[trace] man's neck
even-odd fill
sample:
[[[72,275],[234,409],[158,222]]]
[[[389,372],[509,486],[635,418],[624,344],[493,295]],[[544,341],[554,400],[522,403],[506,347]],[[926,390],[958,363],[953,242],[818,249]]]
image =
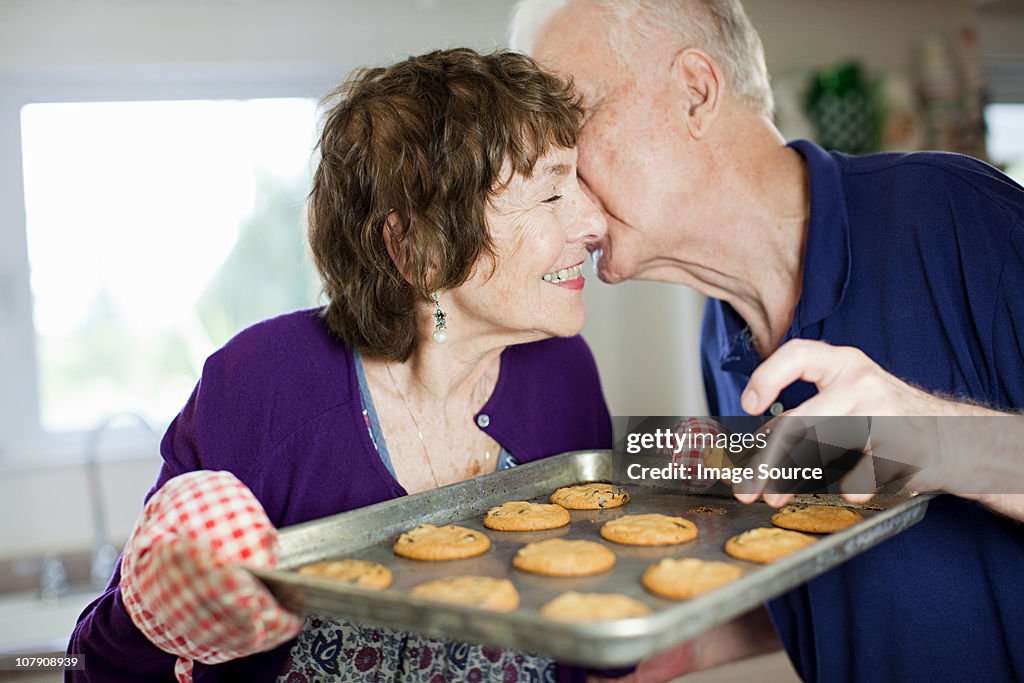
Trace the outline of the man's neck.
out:
[[[802,289],[803,263],[810,210],[809,187],[806,164],[799,153],[785,146],[784,141],[767,120],[730,128],[749,131],[725,146],[715,179],[715,195],[721,198],[707,218],[708,228],[703,231],[708,238],[676,273],[682,278],[663,276],[694,287],[706,295],[728,302],[750,327],[755,347],[763,359],[781,344],[791,326]],[[696,248],[692,245],[675,245],[674,252],[693,254]]]
[[[780,346],[792,324],[796,308],[802,294],[804,263],[810,211],[809,187],[806,163],[798,153],[787,147],[779,147],[765,157],[766,163],[761,167],[763,188],[777,201],[768,203],[769,208],[760,220],[753,223],[757,235],[762,236],[765,245],[759,273],[756,262],[743,272],[748,274],[747,285],[753,293],[753,297],[737,297],[731,304],[750,326],[754,345],[760,356],[765,359]],[[768,259],[775,267],[764,268]]]

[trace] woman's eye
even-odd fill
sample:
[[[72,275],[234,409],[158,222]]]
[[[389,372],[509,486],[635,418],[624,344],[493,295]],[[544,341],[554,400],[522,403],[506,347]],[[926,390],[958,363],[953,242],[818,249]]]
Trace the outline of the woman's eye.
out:
[[[543,200],[543,203],[552,203],[556,202],[562,198],[562,195],[555,195],[545,200]]]

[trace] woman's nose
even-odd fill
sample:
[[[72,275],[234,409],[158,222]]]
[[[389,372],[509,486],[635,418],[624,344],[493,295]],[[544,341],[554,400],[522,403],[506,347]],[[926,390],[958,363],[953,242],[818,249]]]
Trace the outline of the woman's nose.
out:
[[[585,182],[581,178],[580,185],[582,191],[578,204],[578,212],[573,228],[573,241],[582,241],[588,244],[597,243],[603,239],[607,231],[607,223],[603,212],[599,207],[598,203]]]

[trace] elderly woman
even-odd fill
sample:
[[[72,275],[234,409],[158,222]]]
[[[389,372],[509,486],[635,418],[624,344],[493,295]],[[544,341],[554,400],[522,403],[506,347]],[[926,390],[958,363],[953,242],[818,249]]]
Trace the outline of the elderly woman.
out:
[[[559,667],[541,657],[437,640],[313,616],[305,620],[284,610],[237,563],[272,565],[277,528],[392,499],[574,449],[611,447],[610,422],[591,354],[578,334],[584,321],[582,264],[588,244],[604,235],[604,220],[577,183],[575,145],[582,114],[566,84],[539,70],[529,58],[501,51],[487,56],[457,48],[358,73],[336,93],[341,100],[328,112],[319,146],[321,155],[309,201],[309,240],[328,302],[322,309],[287,314],[246,329],[208,359],[198,386],[162,440],[163,468],[111,584],[81,615],[68,651],[85,654],[86,670],[68,674],[73,681],[193,680],[197,681],[427,680],[552,680]]]

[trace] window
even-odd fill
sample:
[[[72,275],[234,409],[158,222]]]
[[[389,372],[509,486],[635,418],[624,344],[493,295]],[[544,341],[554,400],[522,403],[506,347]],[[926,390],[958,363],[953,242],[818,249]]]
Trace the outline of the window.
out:
[[[1019,183],[1024,185],[1024,104],[994,104],[986,107],[987,144],[989,158]]]
[[[41,438],[90,430],[115,413],[138,413],[157,425],[166,424],[182,406],[199,376],[204,359],[240,329],[272,315],[316,304],[318,283],[306,253],[302,216],[315,138],[315,100],[296,98],[271,99],[31,103],[20,114],[27,258],[32,306],[32,373],[25,373],[36,397],[35,425],[18,424],[22,443],[30,432]],[[2,392],[16,392],[18,388],[6,382]]]

